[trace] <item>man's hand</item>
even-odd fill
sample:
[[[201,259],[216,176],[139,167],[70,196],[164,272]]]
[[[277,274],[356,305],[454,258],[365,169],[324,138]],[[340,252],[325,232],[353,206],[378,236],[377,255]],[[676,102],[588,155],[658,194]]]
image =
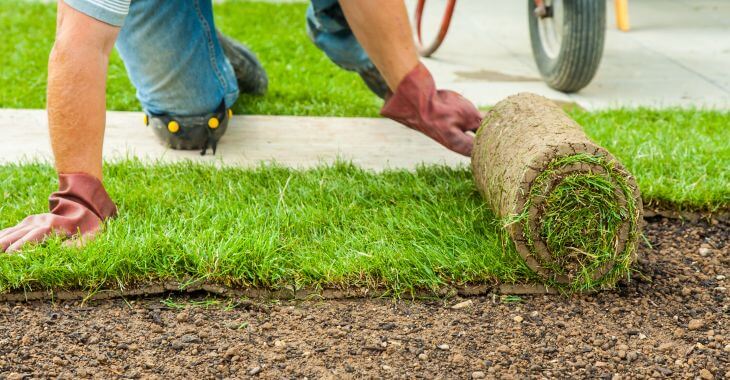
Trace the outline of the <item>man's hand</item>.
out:
[[[466,132],[471,131],[476,132],[480,125],[482,118],[480,113],[471,102],[455,92],[446,90],[437,90],[433,79],[426,67],[419,63],[412,71],[403,78],[392,96],[386,97],[386,101],[381,111],[381,115],[397,121],[409,127],[420,131],[451,150],[464,155],[470,155],[472,150],[474,137]]]
[[[341,0],[340,5],[351,29],[387,83],[391,90],[395,89],[394,94],[386,97],[386,101],[381,114],[422,132],[452,150],[465,155],[470,155],[473,144],[473,137],[464,132],[477,130],[481,121],[481,116],[477,109],[467,100],[455,92],[436,89],[433,79],[428,71],[419,61],[406,9],[403,0],[360,1],[356,0]]]
[[[50,213],[29,216],[16,226],[0,231],[0,252],[11,252],[19,250],[24,244],[43,241],[47,236],[56,233],[69,238],[78,234],[81,238],[91,236],[99,230],[103,221],[116,215],[116,207],[108,195],[100,181],[95,177],[84,174],[60,174],[59,179],[59,190],[49,197]]]

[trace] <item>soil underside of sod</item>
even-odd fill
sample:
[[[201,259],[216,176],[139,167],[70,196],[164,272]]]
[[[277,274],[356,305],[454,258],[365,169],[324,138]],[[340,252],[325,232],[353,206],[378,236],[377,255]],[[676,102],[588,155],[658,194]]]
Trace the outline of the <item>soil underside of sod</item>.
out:
[[[201,293],[190,297],[169,296],[98,301],[0,303],[0,372],[15,378],[25,375],[71,378],[92,376],[113,377],[245,377],[255,374],[267,378],[427,377],[476,378],[481,371],[486,377],[609,378],[613,376],[694,378],[710,373],[717,379],[728,377],[727,281],[721,279],[730,266],[730,225],[703,221],[691,223],[657,217],[649,220],[645,230],[647,244],[642,242],[637,270],[644,274],[629,283],[619,283],[618,290],[570,297],[489,295],[464,299],[399,300],[378,299],[253,302],[245,299],[211,297]]]
[[[0,262],[0,288],[3,292],[76,289],[92,293],[106,289],[128,289],[152,283],[178,282],[215,284],[231,288],[258,288],[284,291],[328,289],[381,289],[381,294],[405,296],[421,292],[444,295],[444,288],[458,289],[475,283],[485,289],[504,284],[542,284],[517,255],[499,220],[493,217],[476,190],[470,170],[429,167],[414,172],[396,171],[374,174],[344,163],[305,172],[273,167],[248,170],[184,164],[149,167],[134,161],[107,165],[107,188],[120,207],[120,217],[110,222],[101,237],[82,248],[65,247],[59,239],[25,249],[21,254],[3,256]],[[56,184],[48,165],[26,165],[0,168],[14,173],[4,177],[0,225],[9,226],[30,213],[44,212],[46,196]]]

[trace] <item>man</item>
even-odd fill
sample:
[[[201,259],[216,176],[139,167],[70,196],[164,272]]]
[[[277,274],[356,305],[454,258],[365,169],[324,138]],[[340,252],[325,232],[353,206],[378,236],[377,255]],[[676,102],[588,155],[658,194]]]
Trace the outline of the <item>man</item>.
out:
[[[0,251],[16,251],[29,242],[40,242],[52,233],[89,238],[98,231],[105,220],[114,216],[118,211],[102,185],[102,148],[105,125],[105,86],[109,55],[115,43],[124,61],[146,115],[147,122],[161,141],[174,149],[214,149],[226,128],[232,106],[240,91],[263,94],[269,81],[255,57],[242,45],[216,32],[210,0],[59,0],[56,38],[49,61],[47,102],[50,137],[59,179],[59,190],[50,195],[50,213],[29,216],[16,226],[0,231]],[[342,68],[357,72],[374,92],[385,99],[381,114],[427,135],[450,149],[465,155],[471,152],[474,138],[465,132],[477,130],[481,115],[470,102],[454,92],[437,90],[429,72],[418,60],[403,0],[362,1],[358,0],[313,0],[307,13],[307,30],[314,43]]]

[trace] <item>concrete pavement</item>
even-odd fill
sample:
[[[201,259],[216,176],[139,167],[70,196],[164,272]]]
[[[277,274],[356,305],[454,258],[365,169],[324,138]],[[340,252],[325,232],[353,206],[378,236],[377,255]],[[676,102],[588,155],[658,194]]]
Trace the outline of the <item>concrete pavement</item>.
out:
[[[104,153],[105,159],[111,160],[129,157],[137,157],[153,162],[193,161],[246,167],[257,166],[264,162],[275,162],[289,167],[306,168],[340,159],[349,160],[364,168],[378,170],[389,168],[413,169],[419,164],[467,165],[469,160],[446,149],[419,133],[386,119],[273,116],[234,116],[226,134],[219,144],[217,155],[200,156],[199,151],[177,151],[164,148],[157,142],[153,132],[143,125],[141,112],[108,112]],[[3,137],[0,141],[0,163],[17,162],[36,160],[52,160],[47,125],[46,113],[42,110],[1,110],[0,115],[0,128],[3,132]]]
[[[509,95],[523,91],[535,92],[553,99],[577,103],[588,110],[624,106],[730,108],[730,0],[628,0],[632,30],[626,33],[616,30],[612,1],[608,1],[607,29],[606,42],[602,63],[596,76],[590,85],[578,93],[568,95],[551,89],[542,82],[533,59],[530,44],[526,1],[502,0],[479,1],[459,0],[456,6],[450,30],[442,47],[425,63],[433,72],[440,86],[456,90],[480,105],[491,105]],[[426,19],[426,30],[434,30],[445,0],[427,0]],[[414,9],[415,0],[410,0],[407,7]]]

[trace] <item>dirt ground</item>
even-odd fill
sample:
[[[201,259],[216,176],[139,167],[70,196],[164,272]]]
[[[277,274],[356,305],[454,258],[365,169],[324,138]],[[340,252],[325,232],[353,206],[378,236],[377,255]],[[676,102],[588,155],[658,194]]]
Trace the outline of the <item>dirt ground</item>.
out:
[[[465,299],[419,300],[368,300],[261,302],[214,299],[205,296],[102,301],[85,304],[40,302],[0,305],[0,378],[14,379],[43,377],[196,378],[393,378],[690,378],[715,379],[730,378],[730,333],[728,329],[730,310],[726,289],[730,272],[730,225],[720,222],[684,223],[659,217],[644,229],[652,248],[644,246],[638,268],[644,275],[614,291],[569,297],[552,295],[508,297],[498,295]]]

